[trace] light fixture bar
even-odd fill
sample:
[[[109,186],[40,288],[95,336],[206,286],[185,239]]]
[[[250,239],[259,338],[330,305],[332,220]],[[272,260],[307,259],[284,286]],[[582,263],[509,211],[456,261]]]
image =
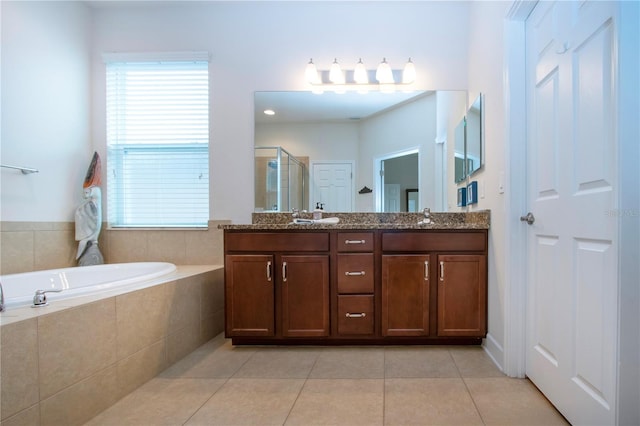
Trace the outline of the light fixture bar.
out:
[[[311,86],[328,90],[343,91],[347,89],[362,91],[380,89],[386,91],[394,91],[396,86],[400,87],[409,86],[415,83],[416,77],[415,66],[410,57],[403,69],[393,69],[384,57],[376,70],[367,70],[362,59],[360,57],[353,70],[344,70],[340,65],[336,57],[328,70],[318,70],[312,60],[309,61],[305,70],[305,79]]]

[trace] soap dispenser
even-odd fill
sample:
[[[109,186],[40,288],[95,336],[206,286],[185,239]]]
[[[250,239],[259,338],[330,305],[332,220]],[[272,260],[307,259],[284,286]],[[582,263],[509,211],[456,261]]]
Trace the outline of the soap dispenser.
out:
[[[316,220],[322,219],[323,205],[322,203],[318,202],[317,201],[315,209],[313,212],[313,219]]]

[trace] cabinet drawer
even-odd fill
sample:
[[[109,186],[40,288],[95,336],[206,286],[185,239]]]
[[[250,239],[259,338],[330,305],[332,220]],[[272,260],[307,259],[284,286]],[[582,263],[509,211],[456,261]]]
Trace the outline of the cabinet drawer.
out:
[[[338,297],[338,334],[343,335],[370,335],[374,334],[374,300],[373,296],[362,296],[342,295]]]
[[[382,249],[384,252],[439,251],[482,251],[486,250],[486,232],[386,232],[382,234]]]
[[[267,232],[242,232],[240,233],[225,233],[225,249],[228,251],[247,251],[251,252],[264,251],[296,252],[303,251],[329,251],[329,233],[297,232],[287,232],[283,233]]]
[[[369,252],[373,251],[374,233],[372,232],[359,232],[355,233],[337,233],[337,248],[338,252]]]
[[[374,293],[374,261],[373,254],[339,254],[337,257],[337,284],[338,292],[342,294],[365,293]]]

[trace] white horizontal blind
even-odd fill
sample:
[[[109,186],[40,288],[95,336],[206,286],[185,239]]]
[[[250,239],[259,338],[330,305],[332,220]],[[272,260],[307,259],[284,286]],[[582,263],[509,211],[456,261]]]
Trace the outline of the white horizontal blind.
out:
[[[209,112],[208,61],[175,61],[171,62],[113,62],[107,64],[108,221],[111,227],[183,227],[206,226],[209,216]]]

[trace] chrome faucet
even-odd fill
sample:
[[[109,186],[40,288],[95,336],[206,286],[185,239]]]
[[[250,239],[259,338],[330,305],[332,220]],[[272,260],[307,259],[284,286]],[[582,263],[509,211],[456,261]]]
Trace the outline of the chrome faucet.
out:
[[[42,290],[38,289],[38,291],[37,289],[33,298],[33,302],[32,307],[36,307],[47,306],[48,304],[47,300],[46,293],[53,292],[60,292],[64,291],[62,289],[56,290]]]
[[[292,211],[292,216],[294,219],[299,217],[300,216],[300,212],[299,209],[295,208],[293,208]]]
[[[419,220],[418,224],[428,224],[432,223],[430,211],[430,208],[424,208],[423,211],[424,218],[420,221]]]
[[[5,310],[4,293],[1,283],[0,284],[0,312],[2,312]]]

